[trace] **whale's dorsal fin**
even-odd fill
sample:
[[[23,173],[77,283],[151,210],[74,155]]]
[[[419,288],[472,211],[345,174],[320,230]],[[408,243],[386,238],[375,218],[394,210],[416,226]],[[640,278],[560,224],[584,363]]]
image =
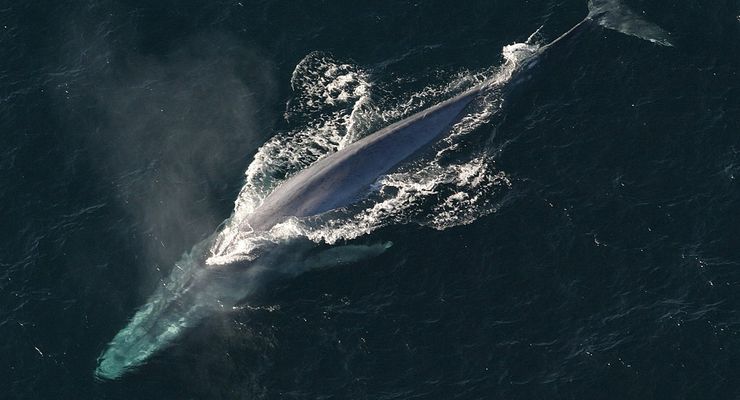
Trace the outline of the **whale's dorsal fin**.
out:
[[[606,28],[643,39],[664,46],[674,46],[670,40],[670,33],[658,26],[646,20],[639,14],[631,10],[619,0],[589,0],[588,4],[589,14],[587,18]]]

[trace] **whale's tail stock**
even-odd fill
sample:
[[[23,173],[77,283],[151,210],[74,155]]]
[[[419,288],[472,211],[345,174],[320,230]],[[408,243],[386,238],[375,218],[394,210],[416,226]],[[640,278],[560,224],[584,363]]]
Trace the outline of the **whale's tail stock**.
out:
[[[655,24],[646,20],[643,16],[627,7],[621,0],[588,0],[588,6],[589,12],[587,19],[597,23],[603,27],[658,44],[665,46],[673,46],[669,32]]]

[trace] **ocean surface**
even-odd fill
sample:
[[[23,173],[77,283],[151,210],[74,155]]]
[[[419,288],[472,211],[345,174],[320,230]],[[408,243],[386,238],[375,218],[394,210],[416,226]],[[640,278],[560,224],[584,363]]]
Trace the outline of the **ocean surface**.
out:
[[[586,0],[356,1],[2,1],[0,9],[0,399],[738,399],[740,393],[740,0],[625,0],[626,7],[670,33],[670,47],[589,24],[553,48],[523,74],[520,61],[582,20],[588,13]],[[423,154],[379,180],[362,202],[317,221],[293,220],[268,240],[306,239],[320,249],[383,248],[382,252],[336,264],[286,269],[276,278],[257,282],[239,303],[204,317],[137,368],[115,380],[95,378],[99,355],[195,244],[227,235],[242,246],[234,253],[211,248],[211,257],[242,263],[251,246],[231,222],[255,207],[273,187],[318,159],[382,127],[490,79],[501,86],[474,103],[467,118]]]

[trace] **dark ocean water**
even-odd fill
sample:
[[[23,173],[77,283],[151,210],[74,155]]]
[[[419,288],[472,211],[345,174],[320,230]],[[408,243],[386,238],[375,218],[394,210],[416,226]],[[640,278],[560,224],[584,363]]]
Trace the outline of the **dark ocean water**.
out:
[[[495,198],[496,210],[468,224],[440,230],[412,223],[388,225],[349,243],[394,242],[393,247],[378,257],[339,267],[315,270],[267,284],[238,310],[209,317],[143,366],[113,383],[94,379],[96,358],[186,250],[212,233],[231,214],[247,168],[259,146],[274,135],[300,128],[310,113],[291,115],[291,76],[299,62],[316,50],[366,71],[380,98],[402,98],[407,90],[452,81],[454,77],[501,65],[503,45],[523,41],[542,25],[541,38],[550,41],[586,16],[586,0],[374,2],[304,1],[157,2],[100,0],[60,2],[3,2],[0,11],[0,399],[48,399],[730,399],[740,397],[740,71],[740,1],[626,1],[629,6],[672,33],[673,47],[664,47],[591,25],[540,62],[529,81],[512,89],[501,110],[470,134],[465,145],[487,153],[512,184]]]

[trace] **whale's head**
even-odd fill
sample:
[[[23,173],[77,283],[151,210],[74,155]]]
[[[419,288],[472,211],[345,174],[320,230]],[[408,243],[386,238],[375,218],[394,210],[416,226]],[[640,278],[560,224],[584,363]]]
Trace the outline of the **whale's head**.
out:
[[[229,264],[210,265],[206,262],[210,241],[197,245],[174,266],[168,278],[161,283],[145,305],[138,310],[125,327],[116,334],[99,357],[95,377],[100,380],[114,380],[142,365],[152,356],[172,344],[189,328],[198,324],[205,318],[221,312],[231,311],[237,303],[262,286],[266,281],[281,277],[293,276],[309,269],[327,265],[349,262],[381,253],[388,248],[388,244],[367,246],[351,245],[325,249],[306,238],[292,238],[284,241],[265,243],[258,249],[259,257],[246,261],[239,261]]]
[[[119,378],[128,371],[140,365],[157,351],[171,343],[173,338],[184,328],[184,321],[182,316],[176,316],[170,310],[169,314],[165,313],[162,307],[164,299],[160,297],[155,301],[151,301],[139,310],[125,328],[118,332],[98,359],[98,365],[95,371],[95,376],[100,379],[106,379],[110,380]]]
[[[188,328],[197,324],[204,318],[220,311],[229,310],[252,289],[262,269],[259,264],[249,265],[224,265],[216,267],[210,267],[205,264],[205,243],[201,243],[176,263],[167,279],[161,283],[145,305],[140,308],[125,327],[116,334],[99,357],[95,377],[102,380],[112,380],[118,378],[147,361],[153,354],[170,345]]]
[[[181,262],[175,266],[168,282],[159,286],[148,302],[137,311],[126,327],[118,332],[98,359],[98,365],[95,371],[95,376],[100,379],[117,379],[128,371],[140,365],[156,352],[172,343],[184,329],[196,323],[210,310],[218,305],[217,299],[208,299],[209,294],[204,281],[209,271],[201,266]]]

